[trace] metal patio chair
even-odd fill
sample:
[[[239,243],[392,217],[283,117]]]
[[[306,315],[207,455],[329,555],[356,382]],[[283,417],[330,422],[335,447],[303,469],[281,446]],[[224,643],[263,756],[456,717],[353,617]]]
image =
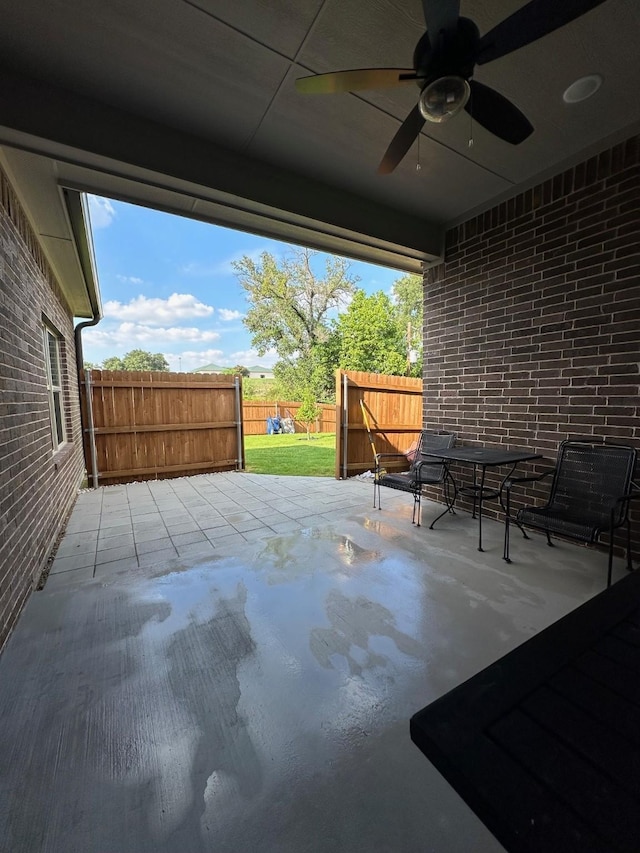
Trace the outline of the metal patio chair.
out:
[[[384,466],[407,459],[406,453],[380,453],[375,455],[374,500],[373,506],[381,510],[381,486],[410,493],[414,499],[412,522],[420,526],[421,501],[423,486],[442,484],[445,498],[446,508],[430,525],[430,530],[436,521],[448,512],[452,512],[456,494],[455,484],[442,460],[430,455],[430,451],[450,448],[455,445],[456,434],[448,432],[435,432],[423,430],[420,435],[417,449],[409,470],[400,472],[388,472]]]
[[[548,545],[552,545],[551,534],[590,544],[597,542],[603,533],[608,534],[609,554],[607,586],[611,584],[614,538],[614,531],[625,524],[627,531],[627,570],[631,570],[631,538],[629,516],[629,507],[632,500],[640,497],[640,487],[633,480],[637,451],[631,446],[584,441],[565,440],[560,444],[556,466],[537,476],[512,478],[505,484],[506,504],[504,559],[509,563],[509,522],[516,522],[526,539],[525,526],[546,532]],[[511,490],[513,486],[542,480],[547,477],[552,477],[548,502],[541,506],[526,506],[518,510],[514,517],[510,515]]]

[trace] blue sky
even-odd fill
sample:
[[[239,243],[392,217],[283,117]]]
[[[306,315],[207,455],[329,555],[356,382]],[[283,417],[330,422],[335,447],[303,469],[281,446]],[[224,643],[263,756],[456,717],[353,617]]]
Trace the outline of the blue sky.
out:
[[[249,305],[230,264],[245,255],[256,259],[264,250],[279,258],[291,251],[292,247],[284,243],[121,202],[89,196],[94,245],[105,318],[96,326],[83,330],[84,359],[98,364],[111,355],[121,356],[134,348],[164,354],[172,370],[190,370],[211,362],[221,366],[252,365],[272,366],[277,359],[275,351],[259,356],[251,347],[251,338],[241,321]],[[389,292],[394,281],[402,276],[402,272],[359,262],[351,261],[350,274],[361,277],[357,285],[369,293],[379,290]],[[319,253],[317,271],[321,275],[325,256]]]

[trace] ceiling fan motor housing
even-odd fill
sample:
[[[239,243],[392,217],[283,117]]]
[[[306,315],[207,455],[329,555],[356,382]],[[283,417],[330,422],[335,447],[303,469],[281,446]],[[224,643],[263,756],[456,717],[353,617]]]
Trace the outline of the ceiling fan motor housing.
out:
[[[430,37],[428,31],[421,37],[415,48],[413,61],[419,87],[423,89],[431,83],[443,77],[459,77],[466,81],[472,77],[476,61],[480,34],[477,26],[472,20],[460,17],[457,22],[455,32],[445,31]]]

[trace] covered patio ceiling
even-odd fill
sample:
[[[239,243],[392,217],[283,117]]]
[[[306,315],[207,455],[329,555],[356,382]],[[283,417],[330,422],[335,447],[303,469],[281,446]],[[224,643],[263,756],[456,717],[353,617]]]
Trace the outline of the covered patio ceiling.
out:
[[[0,143],[41,156],[40,172],[61,185],[120,198],[416,272],[441,258],[445,229],[638,131],[640,122],[638,43],[640,39],[640,8],[635,0],[607,0],[569,25],[518,51],[477,68],[476,79],[510,98],[534,125],[534,133],[517,147],[500,140],[462,114],[445,125],[426,124],[418,141],[391,176],[375,173],[385,149],[418,98],[415,86],[378,91],[311,97],[296,93],[296,77],[333,70],[386,66],[411,67],[414,46],[425,30],[420,0],[350,0],[187,0],[42,2],[23,0],[5,5],[0,36]],[[474,20],[483,34],[524,4],[520,0],[461,0],[461,14]],[[564,104],[562,94],[573,81],[593,72],[603,76],[602,88],[590,99],[579,104]]]

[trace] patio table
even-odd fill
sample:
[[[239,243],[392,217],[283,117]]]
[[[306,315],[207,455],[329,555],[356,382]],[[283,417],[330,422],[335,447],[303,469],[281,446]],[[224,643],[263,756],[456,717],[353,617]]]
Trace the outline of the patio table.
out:
[[[457,494],[473,497],[473,518],[475,518],[477,506],[479,527],[478,550],[483,552],[482,541],[482,505],[484,500],[498,498],[504,511],[501,497],[505,482],[512,476],[519,463],[542,458],[542,455],[525,448],[508,449],[510,448],[472,447],[465,446],[440,450],[430,451],[431,455],[444,461],[449,475],[454,483],[454,502]],[[473,465],[473,482],[466,485],[458,486],[449,469],[451,461]],[[486,468],[495,468],[506,465],[511,466],[508,472],[502,479],[498,489],[485,487]],[[430,524],[432,529],[435,522],[445,514],[443,513]],[[480,476],[478,482],[478,469],[480,469]]]
[[[636,571],[576,609],[412,717],[410,737],[510,853],[596,853],[638,853],[640,828],[640,574]]]

